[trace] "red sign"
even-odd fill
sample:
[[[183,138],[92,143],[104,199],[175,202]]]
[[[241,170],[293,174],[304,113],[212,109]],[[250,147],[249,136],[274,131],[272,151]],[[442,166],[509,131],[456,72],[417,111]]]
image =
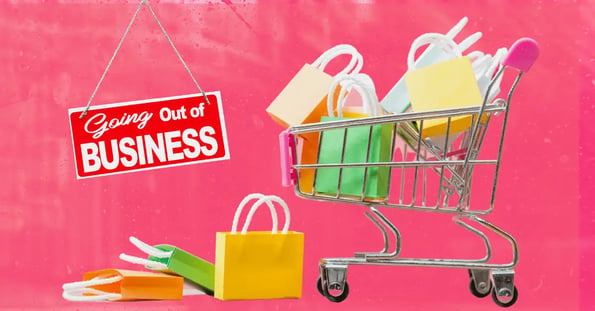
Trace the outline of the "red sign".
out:
[[[197,94],[104,105],[91,107],[84,119],[79,119],[84,108],[69,108],[69,115],[77,174],[77,178],[83,178],[166,167],[229,159],[229,151],[223,114],[219,92],[206,93],[209,104],[201,94]]]

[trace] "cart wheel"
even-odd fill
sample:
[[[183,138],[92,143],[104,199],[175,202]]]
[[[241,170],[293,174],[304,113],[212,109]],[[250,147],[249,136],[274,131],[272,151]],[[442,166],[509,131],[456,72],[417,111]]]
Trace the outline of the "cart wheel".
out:
[[[322,286],[322,281],[320,277],[317,280],[317,289],[320,294],[324,296],[325,296]]]
[[[319,277],[317,281],[317,288],[321,295],[325,296],[329,301],[337,303],[344,301],[347,297],[349,293],[349,287],[347,282],[345,282],[344,288],[340,294],[335,296],[330,293],[329,294],[328,288],[323,288],[321,278]]]
[[[488,282],[488,284],[489,288],[487,289],[485,293],[480,293],[477,289],[475,285],[474,279],[470,279],[470,281],[469,288],[471,292],[475,297],[481,298],[488,297],[486,296],[490,295],[491,289],[491,282]]]
[[[495,303],[499,306],[504,308],[509,307],[515,304],[518,298],[518,292],[516,286],[514,286],[514,290],[512,296],[509,301],[504,302],[500,301],[497,296],[495,288],[492,289],[492,298]]]

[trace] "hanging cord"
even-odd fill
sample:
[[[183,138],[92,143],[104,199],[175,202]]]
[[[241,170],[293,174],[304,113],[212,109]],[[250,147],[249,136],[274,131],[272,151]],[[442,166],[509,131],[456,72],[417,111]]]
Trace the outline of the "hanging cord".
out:
[[[79,119],[83,119],[86,115],[90,107],[91,103],[108,71],[120,48],[124,40],[132,26],[143,4],[147,7],[157,23],[159,27],[181,62],[184,67],[190,76],[192,80],[204,98],[207,104],[210,105],[210,103],[205,93],[199,85],[193,76],[189,68],[186,64],[167,33],[154,12],[149,4],[146,0],[142,0],[136,10],[129,24],[124,33],[104,71],[89,100],[84,110],[80,115]]]

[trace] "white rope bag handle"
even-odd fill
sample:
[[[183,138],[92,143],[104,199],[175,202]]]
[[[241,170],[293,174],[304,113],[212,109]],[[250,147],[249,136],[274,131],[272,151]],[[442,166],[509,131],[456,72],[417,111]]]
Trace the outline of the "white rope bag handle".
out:
[[[507,53],[507,48],[501,48],[497,50],[494,56],[487,54],[484,55],[481,51],[473,51],[467,55],[472,61],[472,66],[477,80],[482,79],[490,81],[496,71],[500,66],[500,62]]]
[[[486,54],[479,57],[474,60],[472,58],[472,67],[475,74],[476,79],[478,80],[482,77],[486,76],[494,60],[494,59],[490,54]]]
[[[69,301],[82,302],[98,302],[103,301],[118,300],[122,298],[122,294],[110,293],[88,287],[92,286],[116,283],[124,278],[121,275],[108,278],[103,278],[97,277],[87,281],[81,281],[63,284],[63,298]],[[183,296],[196,295],[203,295],[206,293],[200,288],[199,288],[193,283],[184,279]],[[84,295],[86,294],[92,294],[90,295]]]
[[[91,288],[88,287],[92,286],[116,283],[124,278],[120,275],[107,278],[96,277],[87,281],[81,281],[63,284],[63,298],[70,301],[84,302],[91,301],[102,301],[117,300],[122,298],[122,294],[110,293]],[[93,294],[91,295],[83,295],[85,294]]]
[[[278,220],[276,210],[272,202],[269,200],[259,201],[262,199],[267,197],[266,195],[259,193],[254,193],[248,195],[242,200],[238,206],[234,215],[231,232],[236,233],[240,215],[243,209],[248,202],[257,198],[257,202],[252,205],[255,205],[260,202],[264,202],[269,206],[270,211],[272,219],[272,232],[277,234]]]
[[[174,251],[164,251],[147,244],[133,236],[129,236],[129,241],[147,255],[159,258],[170,258]],[[147,259],[128,255],[123,253],[118,257],[122,260],[130,263],[142,265],[152,270],[163,271],[168,269],[166,264]],[[184,278],[183,296],[196,295],[202,295],[207,294],[202,289],[198,287],[192,282]]]
[[[443,61],[449,59],[444,59],[444,56],[436,53],[434,48],[434,44],[430,43],[428,47],[420,54],[419,58],[415,61],[416,65],[421,66],[427,66],[433,63]],[[469,48],[479,40],[482,36],[482,32],[476,32],[466,38],[458,44],[459,50],[463,52]],[[451,40],[453,40],[461,31],[467,23],[469,18],[463,17],[454,27],[447,32],[444,36]],[[444,55],[448,58],[448,52]],[[440,48],[440,44],[436,47]],[[421,45],[417,47],[418,49]]]
[[[171,251],[163,251],[145,243],[134,237],[130,235],[129,241],[139,249],[147,255],[159,258],[169,258],[174,253]],[[124,261],[149,267],[150,269],[163,270],[167,270],[167,265],[163,263],[147,259],[129,255],[123,253],[118,257]]]
[[[490,80],[491,80],[497,69],[501,67],[501,61],[505,58],[508,53],[507,48],[499,48],[495,54],[491,66],[486,70],[485,76]],[[500,90],[500,84],[504,75],[500,75],[494,83],[493,87],[488,95],[488,101],[490,102],[499,94]]]
[[[273,227],[271,231],[274,234],[278,233],[278,220],[276,211],[273,202],[278,203],[283,208],[285,216],[285,223],[281,233],[285,235],[288,231],[290,223],[290,213],[287,205],[280,197],[273,195],[251,194],[246,197],[238,207],[234,216],[234,220],[232,226],[231,233],[236,233],[240,215],[245,203],[255,198],[259,198],[252,206],[246,218],[241,234],[246,234],[250,223],[251,223],[253,216],[257,209],[264,203],[268,204],[273,223]]]
[[[312,64],[312,66],[324,71],[325,67],[335,58],[341,55],[351,55],[351,59],[348,65],[341,71],[334,76],[343,74],[352,73],[358,73],[362,69],[363,65],[363,59],[362,55],[358,52],[356,48],[348,44],[340,44],[328,50],[318,57]]]
[[[433,44],[437,46],[442,48],[445,52],[449,53],[454,57],[461,57],[462,55],[461,48],[452,39],[448,37],[443,34],[435,33],[427,33],[422,35],[415,39],[411,46],[408,56],[408,66],[409,70],[416,70],[415,53],[417,49],[424,45]]]
[[[461,53],[465,51],[469,48],[475,43],[482,37],[482,33],[481,32],[477,32],[473,34],[466,38],[458,44],[459,49],[461,52]],[[453,37],[448,37],[451,38]]]
[[[508,49],[505,47],[498,49],[493,58],[493,61],[491,65],[488,69],[486,73],[486,74],[490,79],[494,75],[497,69],[501,67],[501,61],[505,58],[508,53]]]
[[[342,110],[347,97],[346,94],[349,90],[354,89],[359,93],[362,99],[362,104],[364,108],[364,112],[369,114],[372,116],[377,116],[379,103],[373,80],[367,75],[367,74],[360,73],[356,74],[344,74],[336,76],[330,86],[327,101],[327,112],[329,116],[334,116],[333,105],[334,107],[334,94],[339,83],[342,87],[337,104],[337,117],[341,118],[343,117]]]

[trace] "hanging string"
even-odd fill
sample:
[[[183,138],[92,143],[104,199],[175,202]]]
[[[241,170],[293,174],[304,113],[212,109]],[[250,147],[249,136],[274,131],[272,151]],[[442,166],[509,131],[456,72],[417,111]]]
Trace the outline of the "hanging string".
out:
[[[149,4],[146,0],[142,0],[136,10],[129,24],[124,33],[104,71],[89,100],[84,110],[81,114],[79,118],[82,119],[85,117],[90,107],[91,103],[97,92],[101,84],[113,62],[116,56],[135,20],[143,4],[147,7],[164,35],[178,57],[184,67],[190,76],[192,80],[198,89],[201,93],[207,104],[210,105],[210,103],[205,93],[199,85],[196,80],[193,76],[189,68],[186,64],[167,33]]]

